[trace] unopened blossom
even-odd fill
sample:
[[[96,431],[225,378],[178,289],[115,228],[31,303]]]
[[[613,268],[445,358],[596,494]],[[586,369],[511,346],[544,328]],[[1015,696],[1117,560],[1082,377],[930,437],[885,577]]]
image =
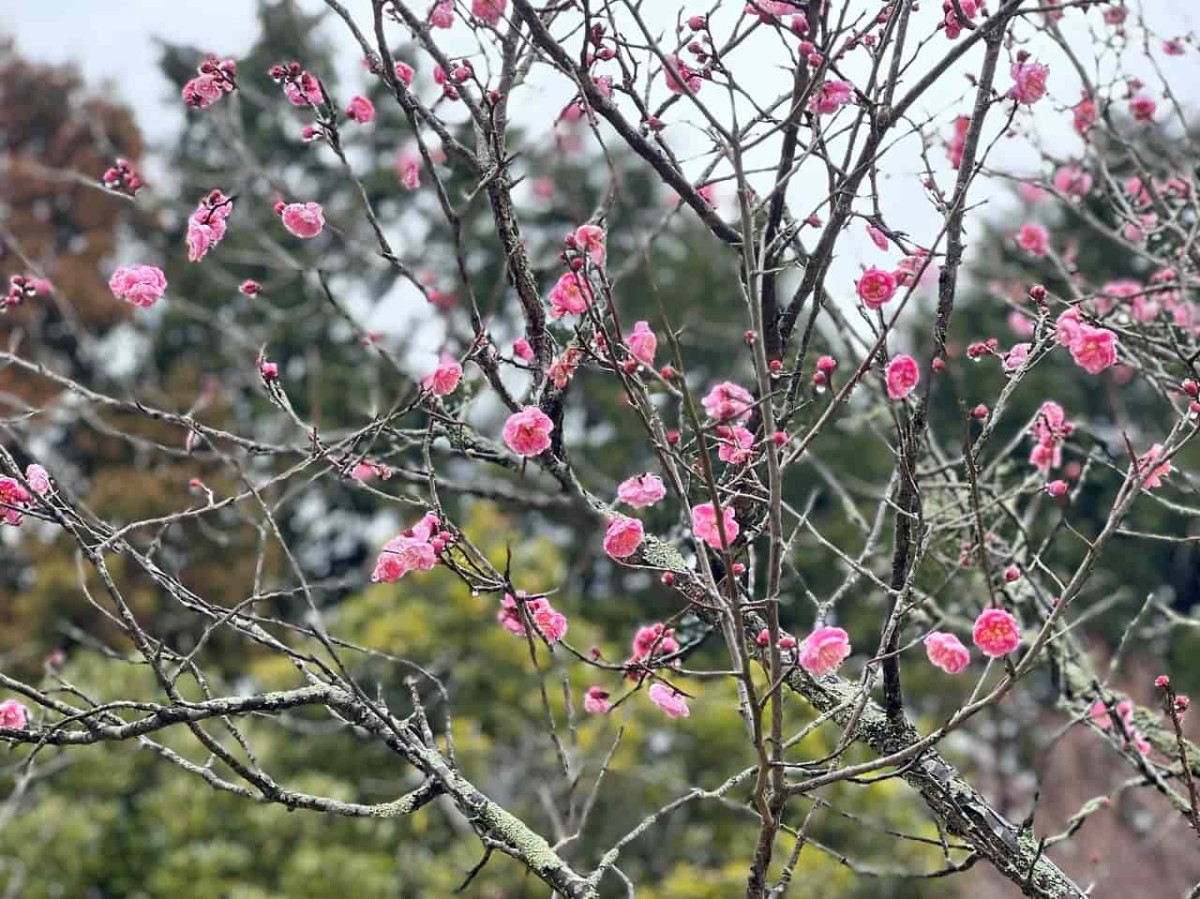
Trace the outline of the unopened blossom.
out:
[[[432,540],[440,524],[438,517],[430,511],[417,524],[401,533],[385,544],[379,555],[371,578],[372,582],[390,583],[398,580],[411,571],[430,571],[435,565],[438,559]]]
[[[1156,443],[1143,455],[1137,461],[1137,475],[1146,477],[1141,488],[1146,491],[1161,487],[1163,483],[1162,479],[1168,476],[1172,470],[1171,460],[1158,461],[1164,454],[1164,448],[1162,444]]]
[[[665,85],[674,94],[698,93],[702,85],[702,79],[682,58],[677,55],[671,55],[667,60],[664,70]]]
[[[657,346],[657,338],[647,321],[636,321],[633,330],[626,339],[626,343],[633,357],[646,366],[653,367]]]
[[[599,266],[604,264],[606,257],[606,235],[604,229],[599,226],[590,224],[578,227],[572,234],[573,241],[591,260],[593,264]]]
[[[1129,104],[1130,113],[1136,121],[1143,122],[1149,122],[1153,120],[1157,107],[1156,101],[1144,94],[1139,94],[1130,99]]]
[[[526,362],[531,362],[534,358],[534,352],[529,342],[526,338],[522,337],[513,342],[512,349],[514,356]]]
[[[692,528],[695,536],[702,540],[715,550],[719,550],[723,546],[717,522],[717,516],[713,503],[709,502],[692,507]],[[722,508],[722,522],[726,539],[730,544],[737,538],[740,528],[735,518],[734,510],[728,505]]]
[[[878,309],[892,299],[896,291],[896,278],[891,272],[876,268],[870,268],[863,273],[856,286],[857,294],[867,306],[873,309]]]
[[[634,508],[645,508],[653,505],[665,497],[665,487],[663,481],[656,475],[648,473],[634,476],[624,481],[618,486],[617,495],[620,501]]]
[[[820,114],[831,114],[841,107],[852,102],[854,95],[853,85],[846,81],[833,79],[822,82],[813,93],[809,101],[809,111]]]
[[[1117,363],[1117,338],[1115,333],[1104,328],[1094,327],[1085,323],[1080,325],[1080,329],[1069,346],[1072,357],[1077,364],[1093,375],[1098,374]]]
[[[324,227],[325,221],[322,206],[316,202],[284,204],[279,211],[284,228],[295,236],[304,239],[311,239],[320,234]]]
[[[908,396],[918,383],[920,375],[917,363],[911,356],[904,354],[894,357],[888,365],[885,374],[886,387],[889,398],[893,400],[901,400]]]
[[[958,674],[968,666],[970,661],[969,651],[954,634],[947,632],[932,632],[923,640],[929,662],[949,674]]]
[[[1056,498],[1066,495],[1069,489],[1069,484],[1064,480],[1059,479],[1047,483],[1044,487],[1047,494]]]
[[[118,268],[109,279],[109,288],[116,298],[124,300],[140,308],[150,308],[161,299],[167,286],[167,280],[162,270],[155,266],[147,265],[132,265]]]
[[[239,286],[239,292],[247,296],[257,296],[262,290],[262,285],[257,281],[250,279],[245,279]]]
[[[742,464],[751,457],[754,443],[754,436],[749,430],[739,424],[731,427],[721,426],[717,428],[718,446],[718,455],[721,461],[732,464]]]
[[[227,220],[233,209],[233,200],[219,190],[213,190],[200,201],[197,208],[188,218],[186,238],[189,261],[196,262],[203,258],[209,250],[222,240],[227,230]]]
[[[27,466],[25,473],[25,478],[34,492],[40,496],[45,496],[51,491],[51,485],[48,473],[44,467],[36,463],[32,463]]]
[[[550,292],[551,317],[557,319],[561,318],[568,314],[583,314],[593,293],[585,277],[573,271],[568,271],[563,274]]]
[[[23,729],[28,725],[29,716],[26,707],[20,702],[14,699],[8,699],[0,703],[0,728],[17,729]]]
[[[649,687],[648,694],[649,698],[670,718],[686,718],[691,714],[685,697],[673,688],[663,683],[656,682]]]
[[[731,382],[725,381],[714,386],[702,400],[702,405],[709,416],[718,421],[738,420],[743,421],[750,415],[754,401],[752,396],[745,388]]]
[[[634,554],[644,539],[644,528],[642,523],[639,519],[621,516],[612,518],[607,526],[603,542],[603,548],[608,555],[616,560],[626,558]]]
[[[1045,255],[1049,247],[1049,233],[1045,227],[1037,223],[1025,223],[1019,230],[1016,237],[1017,246],[1034,257],[1041,257]]]
[[[554,428],[553,421],[537,407],[526,407],[521,411],[513,414],[507,419],[503,429],[503,440],[510,450],[523,457],[533,457],[539,455],[550,447],[551,443],[550,435]]]
[[[866,230],[869,237],[879,250],[888,250],[888,239],[885,233],[879,228],[873,225],[867,225]]]
[[[472,7],[472,12],[475,17],[493,26],[499,23],[505,12],[507,0],[473,0]]]
[[[584,710],[589,714],[600,715],[607,714],[610,710],[609,693],[597,685],[593,685],[586,690],[583,704]]]
[[[822,676],[836,671],[851,651],[850,642],[846,631],[838,627],[820,627],[815,630],[800,643],[798,651],[798,662],[805,671],[814,676]]]
[[[1008,97],[1022,104],[1031,105],[1041,99],[1045,94],[1049,71],[1047,66],[1031,61],[1015,62],[1011,69],[1013,84],[1008,93]]]
[[[974,625],[972,634],[975,645],[986,655],[992,658],[1000,658],[1018,648],[1021,640],[1019,627],[1015,618],[1010,612],[997,608],[989,608],[979,615]]]
[[[462,366],[453,356],[443,353],[435,370],[421,380],[422,386],[437,396],[444,397],[454,392],[460,383],[463,373]]]
[[[6,476],[0,476],[0,523],[18,527],[23,521],[22,509],[26,508],[32,503],[32,498],[28,491],[14,478]]]
[[[349,102],[346,111],[346,115],[352,120],[360,124],[367,124],[373,121],[375,114],[375,109],[373,104],[366,96],[356,95]]]

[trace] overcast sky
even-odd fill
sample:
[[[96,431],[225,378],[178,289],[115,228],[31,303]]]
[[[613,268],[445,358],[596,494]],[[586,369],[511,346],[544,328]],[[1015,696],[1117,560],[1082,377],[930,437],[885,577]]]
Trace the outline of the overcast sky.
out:
[[[136,108],[139,124],[152,142],[165,141],[183,118],[183,108],[174,89],[158,73],[159,40],[184,43],[237,59],[255,37],[255,0],[1,0],[0,31],[12,34],[21,53],[36,60],[75,63],[87,76]],[[888,163],[884,213],[891,225],[920,239],[933,238],[941,219],[929,203],[920,184],[921,166],[915,146],[894,151]],[[1060,111],[1079,97],[1078,83],[1060,54],[1052,65],[1051,100],[1021,114],[1024,125],[1039,138],[1050,140],[1063,156],[1080,151],[1066,115]],[[1194,32],[1200,17],[1200,0],[1129,0],[1131,6],[1141,6],[1155,30],[1165,37]],[[834,267],[833,278],[849,283],[864,264],[882,264],[879,254],[857,233],[851,233]],[[1200,97],[1200,55],[1193,48],[1186,58],[1164,60],[1169,76],[1185,101],[1195,106]],[[361,54],[341,22],[331,17],[323,25],[335,45],[346,49],[339,56],[340,79],[351,82],[367,77],[360,67]],[[1002,168],[1033,170],[1038,160],[1030,135],[1001,142],[992,160]],[[752,58],[744,62],[743,82],[764,85],[764,95],[775,96],[781,76],[780,60]],[[954,75],[927,98],[929,112],[959,109],[967,86],[962,77]],[[655,0],[646,7],[653,25],[664,27],[673,22],[678,11],[713,4]],[[555,114],[564,100],[536,86],[528,89],[547,102],[521,102],[516,115]],[[1092,39],[1087,29],[1099,23],[1099,9],[1085,15],[1073,9],[1063,23],[1081,43]],[[992,212],[1011,204],[1003,193],[987,188],[977,196],[990,199]],[[368,0],[346,0],[346,5],[364,22],[370,14]],[[920,16],[936,16],[939,0],[926,0]],[[304,9],[323,10],[322,0],[299,0]],[[940,146],[931,155],[936,165],[946,165]],[[735,15],[743,4],[734,0],[727,5],[728,15]],[[796,209],[805,209],[806,199],[791,196]],[[1009,80],[1005,72],[998,81],[1003,90]]]

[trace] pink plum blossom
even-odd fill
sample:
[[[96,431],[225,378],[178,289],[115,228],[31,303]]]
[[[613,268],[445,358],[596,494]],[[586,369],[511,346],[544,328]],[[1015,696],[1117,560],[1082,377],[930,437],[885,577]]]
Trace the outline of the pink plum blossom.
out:
[[[1045,255],[1049,246],[1049,235],[1047,230],[1043,225],[1036,223],[1026,223],[1019,229],[1016,239],[1017,245],[1026,252],[1035,257],[1041,257]]]
[[[698,74],[688,66],[684,60],[676,54],[668,58],[667,63],[664,67],[664,77],[666,86],[670,92],[677,94],[696,93],[701,89],[702,80]]]
[[[507,0],[473,0],[472,12],[475,17],[493,26],[497,25],[503,16],[506,8]]]
[[[319,106],[324,102],[324,95],[317,77],[307,71],[302,71],[297,75],[288,77],[283,82],[282,88],[285,96],[290,104],[298,107]]]
[[[954,119],[953,126],[953,135],[947,145],[947,155],[952,167],[956,169],[960,168],[965,150],[966,138],[971,122],[970,116],[959,116]]]
[[[349,102],[346,111],[346,115],[352,120],[360,124],[367,124],[373,121],[375,116],[375,109],[373,104],[366,96],[356,95]]]
[[[647,321],[642,320],[635,323],[633,330],[626,339],[626,343],[633,357],[648,367],[653,367],[657,346],[657,338]]]
[[[919,382],[920,375],[917,363],[910,355],[902,354],[893,358],[887,366],[885,377],[887,392],[890,399],[895,400],[901,400],[908,396]]]
[[[444,29],[448,29],[453,26],[455,19],[455,13],[453,0],[437,0],[429,14],[429,20],[431,25],[436,28]]]
[[[822,82],[809,99],[809,111],[820,114],[831,114],[841,107],[852,102],[854,96],[853,85],[846,81],[833,79]]]
[[[678,641],[674,638],[674,629],[668,629],[660,622],[638,628],[632,642],[632,656],[627,664],[644,661],[652,656],[669,656],[679,651],[680,647]]]
[[[544,597],[526,600],[524,593],[519,591],[518,594],[538,632],[550,643],[558,642],[566,634],[568,627],[566,616],[554,609],[549,600]],[[508,631],[517,636],[526,636],[526,629],[520,613],[519,602],[506,592],[497,615],[498,622]]]
[[[686,718],[691,714],[685,697],[673,688],[657,681],[649,687],[648,694],[649,698],[670,718]]]
[[[715,550],[721,549],[722,545],[720,533],[718,529],[716,512],[713,503],[709,502],[692,507],[692,526],[694,534]],[[735,518],[734,510],[726,505],[722,510],[722,522],[726,539],[731,543],[737,538],[740,528]]]
[[[14,699],[8,699],[0,703],[0,728],[19,729],[26,728],[29,718],[28,711],[22,703]]]
[[[1165,452],[1162,444],[1156,443],[1142,456],[1137,460],[1136,471],[1137,475],[1146,477],[1142,485],[1143,492],[1162,487],[1162,479],[1168,476],[1172,470],[1171,460],[1165,460],[1160,464],[1156,464]]]
[[[648,473],[634,476],[622,482],[618,487],[617,494],[620,501],[634,508],[645,508],[655,504],[665,497],[665,487],[662,480],[656,475]]]
[[[503,429],[503,440],[510,450],[523,457],[534,457],[547,450],[551,444],[551,434],[554,428],[552,420],[537,407],[526,407],[522,411],[512,414],[507,420]]]
[[[1002,362],[1002,367],[1005,373],[1012,373],[1017,371],[1023,367],[1032,349],[1032,344],[1025,342],[1014,345],[1004,356]]]
[[[527,362],[531,362],[534,358],[534,352],[529,342],[526,338],[522,337],[515,340],[512,345],[512,351],[515,357]]]
[[[6,476],[0,476],[0,523],[18,527],[23,521],[22,509],[27,507],[32,503],[32,498],[26,489],[14,478]]]
[[[429,512],[417,524],[398,535],[384,545],[378,558],[371,578],[372,582],[390,583],[398,580],[411,571],[430,571],[437,563],[437,553],[432,541],[440,522],[435,513]]]
[[[969,651],[955,635],[947,632],[935,632],[929,634],[924,640],[927,656],[931,664],[950,674],[958,674],[968,666],[970,661]]]
[[[395,164],[396,171],[403,187],[410,191],[418,189],[420,185],[421,157],[414,150],[407,148],[401,148],[397,153]]]
[[[1031,105],[1041,99],[1045,94],[1049,70],[1047,66],[1032,61],[1021,61],[1014,64],[1011,69],[1011,75],[1014,82],[1008,93],[1008,97],[1022,104]]]
[[[138,308],[149,308],[161,299],[167,286],[167,280],[162,270],[155,266],[147,265],[135,265],[118,268],[109,279],[109,288],[116,298],[125,300]]]
[[[1116,364],[1117,358],[1117,338],[1115,333],[1107,329],[1081,324],[1078,332],[1069,346],[1072,357],[1077,364],[1091,374],[1095,375]]]
[[[1072,164],[1062,166],[1055,171],[1053,178],[1053,183],[1056,189],[1069,196],[1078,197],[1084,196],[1091,191],[1094,181],[1092,175],[1077,165]]]
[[[702,405],[709,416],[718,421],[738,420],[743,421],[750,415],[754,401],[752,396],[745,388],[727,381],[716,384],[702,400]]]
[[[604,264],[606,257],[606,235],[604,229],[596,225],[588,225],[579,226],[574,232],[572,237],[576,245],[588,255],[594,265],[600,266]]]
[[[798,653],[798,662],[805,671],[814,676],[822,676],[836,671],[850,653],[851,648],[847,632],[840,627],[819,627],[810,634],[800,643]]]
[[[562,275],[550,293],[551,317],[557,319],[561,318],[568,314],[582,314],[591,300],[592,292],[586,278],[573,271],[568,271]]]
[[[589,714],[598,715],[607,714],[610,710],[609,693],[596,684],[586,690],[583,703],[584,710]]]
[[[463,374],[462,366],[453,356],[443,353],[435,370],[424,378],[421,383],[424,388],[431,391],[435,396],[443,397],[452,393],[457,389]]]
[[[188,219],[186,239],[189,251],[188,255],[189,261],[195,262],[201,259],[224,238],[227,227],[227,220],[233,209],[233,201],[219,190],[213,190],[200,201],[197,208]]]
[[[1136,121],[1143,122],[1149,122],[1153,120],[1157,107],[1156,101],[1144,94],[1138,94],[1130,99],[1129,104],[1130,113]]]
[[[867,306],[873,309],[878,309],[892,299],[896,291],[896,279],[892,273],[878,268],[870,268],[863,273],[856,286],[857,294]]]
[[[1014,651],[1020,644],[1021,640],[1019,627],[1015,618],[1010,612],[997,608],[989,608],[980,614],[974,625],[972,635],[974,644],[986,655],[992,658],[999,658]]]
[[[644,528],[640,519],[618,516],[609,521],[603,541],[604,551],[613,559],[621,559],[626,558],[634,554],[644,539]]]
[[[718,455],[721,461],[732,464],[741,464],[750,458],[754,443],[754,436],[749,430],[742,426],[736,425],[731,427],[721,426],[716,429],[719,442]]]
[[[32,463],[27,466],[25,473],[25,478],[34,492],[41,496],[45,496],[51,491],[51,485],[48,473],[44,467],[39,464]]]
[[[322,232],[325,222],[322,206],[316,202],[285,204],[279,212],[283,225],[288,232],[297,237],[304,239],[314,238]]]

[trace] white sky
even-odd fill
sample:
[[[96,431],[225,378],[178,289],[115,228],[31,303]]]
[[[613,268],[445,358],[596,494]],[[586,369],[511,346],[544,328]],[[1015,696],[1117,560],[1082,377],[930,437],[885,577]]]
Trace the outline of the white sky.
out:
[[[238,57],[250,44],[256,32],[254,0],[6,0],[0,6],[0,33],[14,34],[20,52],[36,60],[76,63],[87,76],[136,108],[139,124],[152,143],[168,139],[184,112],[175,90],[157,73],[158,39],[189,44],[226,56]],[[1024,133],[1001,143],[991,160],[1001,168],[1033,171],[1039,159],[1027,135],[1033,133],[1065,157],[1083,149],[1061,109],[1079,99],[1078,81],[1059,51],[1042,47],[1051,66],[1050,98],[1017,119]],[[942,218],[931,208],[922,187],[915,140],[893,152],[885,171],[884,212],[889,224],[923,243],[934,236]],[[1200,17],[1200,0],[1129,0],[1163,37],[1193,32]],[[831,284],[850,284],[864,264],[895,264],[894,254],[881,254],[863,239],[861,225],[845,236],[831,274]],[[1200,54],[1193,47],[1186,58],[1160,60],[1185,103],[1200,100]],[[339,58],[344,95],[354,80],[367,77],[360,67],[361,53],[340,21],[330,16],[323,25],[337,46],[346,48]],[[764,87],[763,96],[773,96],[782,90],[779,57],[743,58],[742,82]],[[953,74],[925,102],[926,111],[954,114],[968,88],[960,74]],[[541,101],[516,103],[517,116],[555,115],[570,92],[534,85],[528,89]],[[709,7],[710,3],[657,0],[648,6],[652,27],[670,27],[679,11]],[[1100,10],[1084,14],[1072,9],[1063,23],[1086,55],[1092,27],[1099,27]],[[795,210],[806,210],[808,195],[822,186],[823,177],[798,184],[790,194]],[[1007,192],[985,187],[976,197],[988,199],[992,213],[1010,204]],[[364,25],[370,20],[367,0],[346,0],[346,4]],[[941,176],[947,175],[944,150],[938,145],[929,153]],[[919,16],[936,20],[939,0],[925,0]],[[324,9],[321,0],[297,0],[306,11]],[[879,0],[846,0],[875,11]],[[729,0],[726,14],[733,15],[743,4]],[[997,84],[1004,90],[1011,79],[1002,71]],[[1039,56],[1037,38],[1028,46]]]

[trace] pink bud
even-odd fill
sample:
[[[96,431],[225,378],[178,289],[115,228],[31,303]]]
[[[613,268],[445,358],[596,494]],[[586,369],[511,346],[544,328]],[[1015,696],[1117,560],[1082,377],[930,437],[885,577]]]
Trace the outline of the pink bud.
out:
[[[989,412],[988,407],[984,404],[978,404],[972,411],[972,416],[976,419],[981,421],[987,419]]]
[[[1009,583],[1019,580],[1021,576],[1021,572],[1018,566],[1014,564],[1010,564],[1004,571],[1004,580]]]
[[[1064,480],[1059,479],[1046,484],[1044,488],[1049,495],[1053,497],[1063,497],[1068,491],[1069,487],[1068,483]]]

